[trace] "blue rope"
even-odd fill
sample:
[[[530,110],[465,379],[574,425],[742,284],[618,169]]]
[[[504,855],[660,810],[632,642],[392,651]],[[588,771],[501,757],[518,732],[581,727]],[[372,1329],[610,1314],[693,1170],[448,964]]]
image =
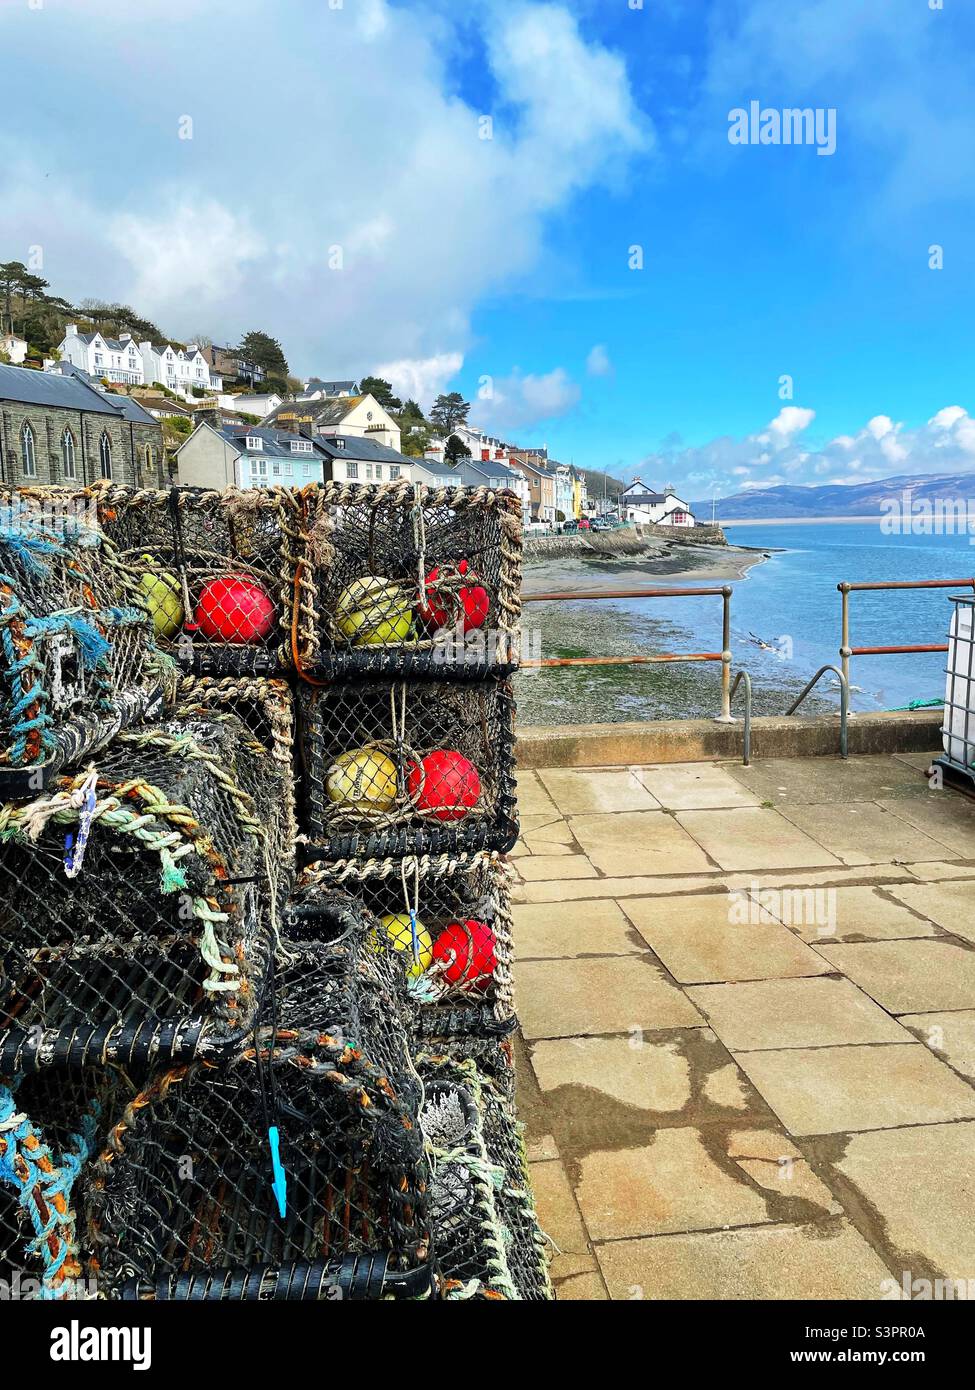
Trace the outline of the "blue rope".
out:
[[[11,1089],[0,1083],[0,1133],[6,1137],[5,1153],[0,1157],[0,1179],[17,1189],[18,1202],[28,1215],[35,1234],[26,1246],[27,1254],[39,1256],[44,1267],[40,1297],[46,1301],[65,1297],[65,1290],[55,1285],[55,1280],[76,1243],[60,1237],[57,1252],[52,1254],[48,1244],[49,1237],[59,1227],[71,1226],[75,1218],[70,1206],[70,1198],[75,1183],[94,1146],[97,1121],[101,1108],[97,1101],[93,1101],[90,1110],[82,1119],[79,1133],[70,1135],[69,1146],[58,1165],[48,1146],[39,1141],[33,1152],[24,1146],[28,1139],[38,1137],[26,1115],[15,1125],[16,1107]],[[48,1212],[48,1220],[44,1222],[33,1193],[40,1186]],[[40,1160],[50,1158],[53,1171],[45,1174],[40,1168]],[[64,1197],[65,1211],[57,1212],[53,1198]],[[18,1157],[26,1170],[26,1179],[17,1172],[16,1161]]]

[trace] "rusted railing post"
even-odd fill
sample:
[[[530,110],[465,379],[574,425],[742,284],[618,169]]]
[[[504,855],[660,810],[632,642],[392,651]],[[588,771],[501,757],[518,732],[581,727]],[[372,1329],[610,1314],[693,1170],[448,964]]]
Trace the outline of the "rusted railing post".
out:
[[[841,596],[841,645],[839,653],[841,661],[841,668],[848,690],[850,686],[850,660],[852,653],[850,645],[850,584],[842,581],[838,586]]]
[[[714,722],[730,723],[735,722],[730,710],[731,696],[731,666],[733,658],[731,650],[731,598],[733,591],[731,586],[726,585],[721,589],[723,604],[723,624],[721,660],[722,664],[722,681],[721,712]]]

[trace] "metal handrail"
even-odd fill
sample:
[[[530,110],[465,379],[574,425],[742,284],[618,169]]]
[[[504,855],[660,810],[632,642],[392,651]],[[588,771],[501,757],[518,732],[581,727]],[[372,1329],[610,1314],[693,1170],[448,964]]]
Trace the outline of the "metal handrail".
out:
[[[852,647],[850,643],[850,605],[849,596],[852,592],[875,591],[936,589],[964,587],[971,587],[975,593],[975,578],[911,581],[840,582],[837,587],[841,595],[841,646],[839,652],[847,687],[850,683],[850,658],[855,655],[916,654],[948,652],[948,644],[922,644]]]
[[[731,665],[733,658],[731,650],[731,598],[734,590],[729,584],[719,587],[555,591],[544,593],[527,593],[522,595],[522,603],[614,599],[687,597],[707,597],[720,596],[722,600],[722,648],[720,652],[682,653],[663,653],[649,656],[528,659],[521,662],[521,669],[584,666],[637,665],[679,662],[705,662],[720,661],[722,665],[722,683],[721,712],[715,722],[734,723],[730,710]]]
[[[848,759],[849,684],[845,674],[834,665],[824,665],[808,683],[794,703],[786,712],[786,716],[794,715],[807,696],[826,672],[832,672],[839,678],[841,686],[840,715],[840,754],[843,759]]]
[[[750,675],[746,670],[742,669],[735,676],[729,693],[729,706],[740,684],[744,683],[745,695],[745,704],[743,750],[743,765],[749,766],[751,761],[751,729],[752,707],[752,685]]]

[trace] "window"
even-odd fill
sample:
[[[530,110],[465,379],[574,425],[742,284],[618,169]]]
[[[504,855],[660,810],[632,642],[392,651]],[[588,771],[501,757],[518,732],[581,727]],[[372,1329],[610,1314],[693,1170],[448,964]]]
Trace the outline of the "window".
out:
[[[283,466],[284,476],[291,478],[293,475],[293,471],[294,467],[292,462],[289,460],[285,460]]]
[[[390,480],[393,481],[398,480],[401,476],[401,467],[398,465],[390,465]]]
[[[373,476],[373,468],[372,464],[367,463],[365,466],[365,476],[366,480],[372,480]]]
[[[305,478],[309,478],[313,476],[314,468],[314,464],[306,462],[303,466],[303,475]]]
[[[381,481],[383,476],[382,471],[382,467],[380,464],[376,464],[375,469],[375,476],[377,481]]]
[[[312,444],[310,440],[292,440],[290,447],[292,453],[312,453]]]
[[[111,479],[113,475],[112,470],[112,456],[111,443],[107,432],[103,431],[99,442],[100,476],[104,479]]]
[[[279,459],[274,459],[272,465],[272,475],[275,477],[281,477],[281,463]]]
[[[252,480],[259,479],[266,479],[268,468],[266,459],[255,459],[250,461],[250,474]]]
[[[62,464],[63,476],[67,479],[76,479],[75,446],[75,441],[70,429],[66,428],[62,437],[61,444]]]
[[[345,438],[337,437],[332,440],[332,442],[335,448],[344,450],[346,447],[346,443]]]
[[[21,433],[23,468],[24,475],[28,477],[36,477],[36,469],[35,436],[30,424],[25,422]]]
[[[263,451],[263,438],[253,435],[246,435],[246,446],[248,450],[259,451]]]
[[[358,480],[358,463],[355,461],[349,461],[346,466],[346,474],[348,480]]]
[[[147,445],[144,452],[144,465],[147,478],[151,477],[153,472],[153,452],[151,446]]]

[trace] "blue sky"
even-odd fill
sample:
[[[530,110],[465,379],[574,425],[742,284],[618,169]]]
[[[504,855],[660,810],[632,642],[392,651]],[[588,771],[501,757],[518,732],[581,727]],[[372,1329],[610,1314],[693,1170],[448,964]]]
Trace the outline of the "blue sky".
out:
[[[20,121],[0,132],[4,260],[41,247],[44,274],[61,294],[127,299],[180,338],[203,332],[226,340],[259,326],[281,337],[295,371],[343,378],[379,369],[427,404],[438,389],[459,389],[474,402],[472,420],[519,442],[546,442],[557,456],[705,497],[778,482],[859,481],[893,474],[975,468],[975,425],[968,414],[973,365],[975,102],[970,86],[975,10],[957,0],[727,0],[468,0],[141,0],[2,0],[0,34]],[[826,157],[810,145],[729,144],[729,111],[750,104],[835,110],[836,152]],[[929,268],[930,246],[943,246],[943,269]],[[643,270],[628,266],[632,246],[642,247]]]

